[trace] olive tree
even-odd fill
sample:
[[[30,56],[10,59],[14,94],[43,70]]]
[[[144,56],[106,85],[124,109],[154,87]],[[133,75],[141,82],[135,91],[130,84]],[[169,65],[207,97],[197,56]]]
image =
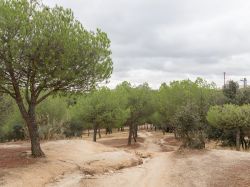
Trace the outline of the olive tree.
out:
[[[28,128],[31,141],[31,148],[33,157],[40,157],[45,155],[41,149],[36,120],[36,106],[49,96],[59,91],[63,91],[67,90],[74,91],[87,91],[93,88],[96,84],[109,78],[112,71],[112,64],[110,46],[110,42],[106,34],[98,30],[95,32],[90,32],[83,28],[82,24],[76,20],[71,10],[58,7],[50,8],[39,3],[35,0],[30,2],[27,0],[0,0],[0,92],[8,94],[16,101],[22,116],[26,123]]]

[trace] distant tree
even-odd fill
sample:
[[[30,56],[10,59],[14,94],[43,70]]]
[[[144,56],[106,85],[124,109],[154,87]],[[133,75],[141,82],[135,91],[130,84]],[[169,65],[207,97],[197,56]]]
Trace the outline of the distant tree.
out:
[[[176,129],[177,135],[181,138],[182,142],[182,146],[186,148],[186,147],[191,148],[204,149],[205,147],[204,132],[204,126],[201,122],[201,120],[197,106],[192,104],[193,103],[188,103],[188,104],[180,108],[176,114],[175,115],[173,121],[173,123]]]
[[[6,126],[5,126],[7,121],[9,117],[12,113],[14,107],[14,103],[11,98],[5,95],[1,94],[0,95],[0,141],[4,141],[8,138],[5,136],[9,133],[7,132],[6,131]]]
[[[65,97],[61,97],[57,96],[55,97],[49,97],[37,107],[36,113],[36,117],[37,123],[39,127],[39,134],[42,139],[44,139],[48,140],[54,138],[60,138],[64,137],[64,131],[65,131],[68,119],[67,110],[67,103]]]
[[[2,122],[2,141],[9,141],[21,139],[27,138],[27,130],[24,125],[24,121],[22,118],[18,108],[15,104],[14,101],[13,104],[9,111],[6,114],[5,112],[6,117],[5,118]],[[11,98],[10,100],[13,101]],[[22,136],[19,136],[20,135]]]
[[[73,110],[72,118],[72,122],[73,121],[83,125],[82,126],[91,124],[92,128],[94,131],[93,137],[93,141],[97,141],[97,135],[98,129],[103,128],[112,128],[116,126],[116,125],[123,124],[125,121],[127,117],[127,111],[123,110],[122,109],[120,104],[119,99],[115,94],[114,92],[107,88],[102,88],[100,89],[92,92],[86,96],[81,98],[77,103]]]
[[[10,97],[5,96],[7,95],[0,94],[0,126],[4,124],[5,120],[9,117],[8,116],[10,113],[13,107],[13,103]]]
[[[151,105],[151,90],[147,83],[146,83],[134,88],[130,88],[127,99],[127,108],[130,112],[130,114],[128,118],[127,119],[126,123],[129,127],[128,145],[131,145],[132,139],[133,138],[135,142],[137,137],[138,125],[144,124],[148,120],[148,116],[152,114],[153,113]]]
[[[236,140],[236,149],[240,151],[240,138],[241,128],[248,127],[250,127],[250,105],[245,105],[241,106],[230,104],[225,104],[227,105],[219,106],[214,106],[210,108],[207,115],[207,119],[210,124],[218,128],[225,129],[235,129],[236,131],[236,136],[235,134]]]
[[[204,126],[207,126],[206,115],[210,105],[217,104],[219,102],[223,102],[223,97],[222,93],[215,89],[215,83],[208,83],[206,80],[199,78],[194,82],[189,80],[175,81],[172,82],[168,85],[162,84],[159,90],[155,99],[158,103],[158,107],[155,107],[158,114],[158,120],[160,125],[162,129],[170,130],[175,132],[175,127],[172,123],[176,113],[177,113],[180,108],[187,105],[187,103],[192,103],[198,111],[197,111],[199,115],[200,121]]]
[[[230,80],[227,86],[226,84],[223,88],[223,92],[224,94],[228,99],[227,103],[237,104],[237,95],[239,87],[238,83],[233,81],[234,80]]]
[[[237,101],[239,105],[250,104],[250,89],[249,87],[247,88],[239,89],[237,96]]]
[[[16,101],[22,116],[28,127],[31,144],[32,156],[37,157],[45,156],[42,150],[41,150],[36,119],[36,106],[49,96],[59,91],[63,91],[67,90],[74,91],[89,91],[98,83],[109,78],[112,71],[111,51],[109,50],[110,42],[106,34],[97,29],[96,33],[85,30],[79,21],[75,19],[71,10],[60,7],[50,8],[40,4],[36,0],[32,0],[30,4],[28,0],[0,0],[0,92],[8,94]]]

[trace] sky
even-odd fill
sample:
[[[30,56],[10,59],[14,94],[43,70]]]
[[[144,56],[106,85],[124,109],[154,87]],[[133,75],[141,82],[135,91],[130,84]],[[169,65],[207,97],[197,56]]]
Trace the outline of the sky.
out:
[[[133,85],[137,85],[148,82],[151,87],[158,88],[164,82],[168,83],[174,80],[190,79],[194,80],[198,77],[206,78],[206,80],[215,82],[219,88],[223,83],[223,72],[226,72],[226,80],[231,80],[238,81],[242,85],[241,79],[245,77],[250,81],[250,1],[246,0],[44,0],[43,3],[52,7],[56,4],[73,10],[75,16],[83,25],[86,29],[94,31],[98,28],[107,33],[111,41],[111,47],[114,70],[109,83],[109,87],[114,87],[118,84],[124,81],[130,81]]]

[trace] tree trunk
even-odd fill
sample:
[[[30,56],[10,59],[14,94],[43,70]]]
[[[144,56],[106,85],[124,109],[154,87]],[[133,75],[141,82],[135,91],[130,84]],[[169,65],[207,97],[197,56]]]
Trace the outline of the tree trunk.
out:
[[[88,128],[88,138],[90,134],[90,130]]]
[[[237,128],[236,135],[236,150],[239,151],[240,151],[240,128]]]
[[[96,142],[96,141],[97,137],[96,139],[97,133],[97,127],[94,126],[93,139],[94,142]]]
[[[18,89],[17,92],[18,92],[17,95],[16,102],[18,106],[20,112],[23,118],[26,123],[29,134],[29,137],[31,141],[31,150],[32,156],[36,158],[39,157],[45,157],[45,155],[42,150],[40,146],[40,141],[37,124],[36,122],[35,109],[35,103],[33,102],[29,105],[29,109],[28,112],[27,112],[22,100],[22,99]]]
[[[134,138],[137,138],[139,136],[137,135],[138,129],[138,125],[135,125],[134,130]]]
[[[98,130],[99,138],[101,138],[101,134],[100,127]]]
[[[174,130],[174,136],[176,140],[177,138],[177,133],[175,129]]]
[[[133,138],[135,143],[136,142],[137,142],[135,134],[135,132],[132,132]]]
[[[131,123],[129,126],[129,132],[128,141],[128,145],[132,145],[131,144],[132,139],[133,127]]]
[[[26,119],[26,123],[28,127],[31,143],[31,148],[32,156],[35,157],[44,157],[45,155],[42,150],[40,146],[40,140],[39,136],[38,129],[36,121],[35,112],[35,105],[33,104],[34,105],[30,105],[28,113],[28,118]]]

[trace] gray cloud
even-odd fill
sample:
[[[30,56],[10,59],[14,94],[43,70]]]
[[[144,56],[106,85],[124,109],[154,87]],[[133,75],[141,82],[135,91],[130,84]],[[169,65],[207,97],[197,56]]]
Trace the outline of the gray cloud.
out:
[[[226,71],[229,78],[239,81],[242,77],[246,77],[250,79],[250,63],[249,59],[250,55],[250,26],[249,15],[250,1],[242,0],[188,0],[119,0],[80,0],[76,1],[60,0],[43,0],[46,5],[53,6],[56,4],[69,8],[73,10],[77,19],[81,21],[86,28],[93,30],[100,28],[108,34],[112,42],[112,46],[114,66],[114,72],[110,81],[110,86],[113,87],[117,84],[125,80],[131,81],[134,84],[139,84],[147,81],[152,87],[157,87],[163,82],[168,82],[175,79],[194,79],[198,76],[203,77],[220,85],[222,84],[222,73]]]

